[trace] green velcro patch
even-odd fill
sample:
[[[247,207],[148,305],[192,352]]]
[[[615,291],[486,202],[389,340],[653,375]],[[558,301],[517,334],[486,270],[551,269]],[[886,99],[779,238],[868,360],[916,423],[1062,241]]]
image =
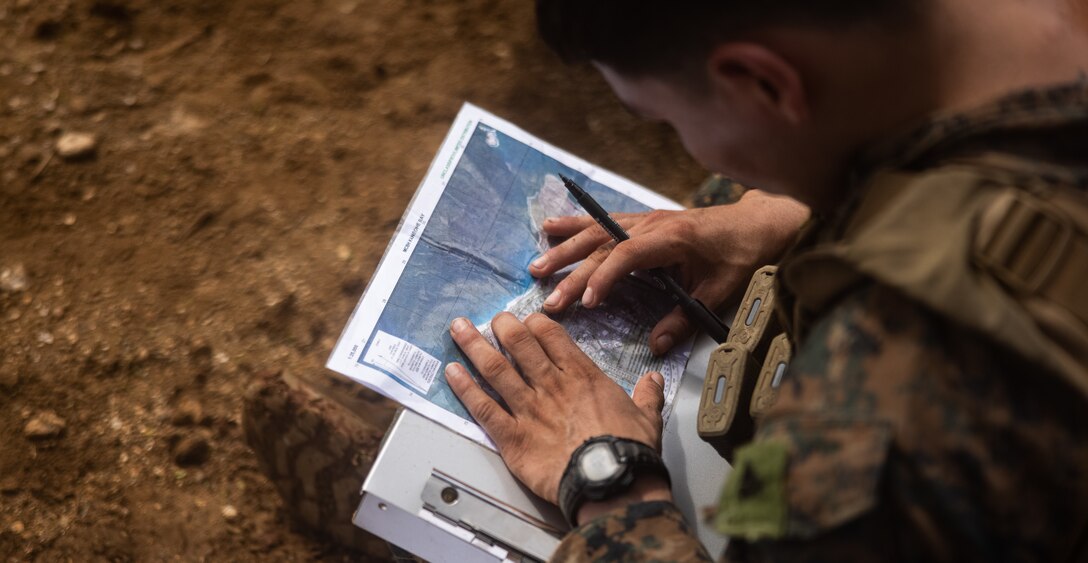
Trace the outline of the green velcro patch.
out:
[[[786,472],[789,456],[786,443],[772,441],[747,445],[737,451],[733,470],[725,482],[714,524],[719,533],[749,540],[781,538],[785,535],[787,520],[786,487]]]

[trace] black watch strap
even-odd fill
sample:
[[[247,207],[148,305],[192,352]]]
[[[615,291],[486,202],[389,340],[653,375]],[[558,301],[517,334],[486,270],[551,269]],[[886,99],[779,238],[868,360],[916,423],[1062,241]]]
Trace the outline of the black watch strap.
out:
[[[641,442],[612,436],[600,436],[588,439],[573,452],[561,479],[558,493],[559,507],[568,523],[575,528],[577,514],[582,505],[589,501],[602,501],[626,492],[640,476],[650,475],[661,477],[671,486],[671,480],[664,462],[655,449]],[[582,474],[579,463],[585,453],[592,447],[599,444],[609,444],[621,469],[611,478],[599,481],[592,481]]]

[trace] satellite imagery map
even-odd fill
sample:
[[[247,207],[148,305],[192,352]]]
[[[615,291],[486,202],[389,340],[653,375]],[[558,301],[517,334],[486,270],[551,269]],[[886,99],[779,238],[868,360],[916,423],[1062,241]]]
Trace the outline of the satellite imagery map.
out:
[[[479,121],[467,136],[462,153],[429,217],[410,206],[400,229],[409,233],[402,249],[396,236],[383,262],[391,260],[389,255],[414,247],[409,256],[403,252],[393,259],[404,266],[380,311],[357,356],[354,351],[352,372],[362,366],[379,372],[413,394],[467,422],[472,419],[440,374],[444,365],[455,361],[470,365],[449,336],[448,327],[453,318],[464,316],[477,325],[494,344],[488,322],[505,309],[522,318],[540,309],[543,300],[566,271],[541,281],[528,274],[528,264],[549,247],[550,242],[539,226],[545,217],[585,213],[569,196],[558,175],[572,176],[610,213],[649,211],[649,206],[597,182],[544,153]],[[646,342],[651,328],[673,304],[653,286],[633,276],[615,287],[607,302],[595,309],[584,309],[577,305],[556,318],[603,371],[630,393],[637,379],[650,370],[662,371],[666,382],[666,414],[678,387],[690,350],[690,342],[662,358],[653,357]],[[356,315],[373,313],[365,296]],[[400,393],[383,384],[379,389],[399,400]],[[335,353],[329,367],[343,371],[334,364]]]

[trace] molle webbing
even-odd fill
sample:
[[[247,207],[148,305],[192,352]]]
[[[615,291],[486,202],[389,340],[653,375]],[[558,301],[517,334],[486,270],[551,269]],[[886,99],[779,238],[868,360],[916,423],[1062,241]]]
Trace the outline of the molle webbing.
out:
[[[792,303],[793,311],[788,311],[795,337],[804,338],[805,327],[853,287],[867,279],[890,286],[952,321],[985,334],[995,342],[1052,371],[1088,397],[1088,213],[1088,198],[1082,190],[1061,181],[1044,181],[1029,172],[1012,170],[981,159],[917,173],[895,171],[878,173],[867,184],[854,212],[840,223],[815,225],[805,244],[784,261],[780,278],[787,294],[781,302]]]

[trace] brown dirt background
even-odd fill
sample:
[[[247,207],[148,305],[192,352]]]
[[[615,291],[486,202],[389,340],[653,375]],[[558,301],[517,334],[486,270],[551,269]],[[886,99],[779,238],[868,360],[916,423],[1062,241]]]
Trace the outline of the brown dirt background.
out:
[[[0,272],[26,270],[26,288],[0,290],[0,559],[21,561],[338,560],[351,556],[291,530],[280,499],[260,471],[240,432],[240,400],[249,380],[262,371],[318,372],[462,101],[471,101],[576,154],[681,200],[703,177],[667,129],[628,116],[590,68],[566,68],[536,39],[531,2],[392,0],[0,0]],[[57,137],[73,130],[97,136],[97,155],[74,163],[54,154]],[[25,435],[28,422],[51,410],[67,423],[60,437],[32,440]],[[196,440],[210,446],[208,459],[181,466],[174,460],[179,443]]]

